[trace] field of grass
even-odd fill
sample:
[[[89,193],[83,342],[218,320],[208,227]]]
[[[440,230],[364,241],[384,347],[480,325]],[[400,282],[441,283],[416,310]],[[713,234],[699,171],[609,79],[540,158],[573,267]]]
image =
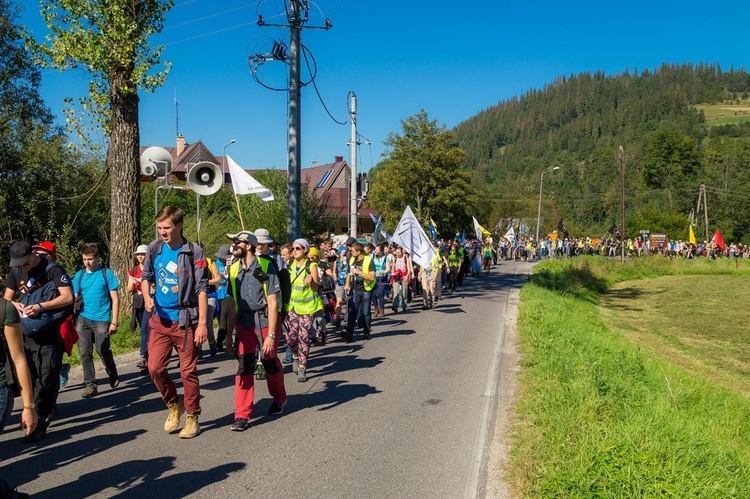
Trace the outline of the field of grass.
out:
[[[727,124],[750,121],[750,103],[746,101],[740,101],[740,104],[705,104],[697,105],[696,108],[703,110],[706,119],[706,123],[710,126]]]
[[[750,407],[743,365],[748,349],[741,335],[749,320],[737,288],[750,283],[750,263],[742,261],[704,260],[691,261],[648,258],[628,261],[625,265],[599,257],[541,262],[522,291],[519,326],[522,361],[521,388],[516,407],[510,477],[518,495],[537,497],[630,497],[653,496],[692,497],[750,497],[750,446],[745,441],[750,429]]]

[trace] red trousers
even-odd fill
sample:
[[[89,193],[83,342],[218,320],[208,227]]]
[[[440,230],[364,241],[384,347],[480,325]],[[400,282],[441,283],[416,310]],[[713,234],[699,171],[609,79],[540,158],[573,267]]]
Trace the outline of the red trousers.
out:
[[[238,323],[236,326],[235,355],[239,363],[238,369],[235,380],[235,419],[241,418],[250,420],[252,415],[254,396],[254,373],[256,365],[256,350],[258,346],[258,340],[254,326],[248,330]],[[273,375],[266,367],[266,380],[269,393],[275,402],[282,404],[286,402],[287,397],[284,384],[284,371],[279,358],[276,354],[281,333],[281,321],[278,321],[274,350],[272,354],[263,358],[263,362],[275,364],[277,372]],[[269,328],[265,327],[260,330],[263,340],[267,337]]]
[[[148,369],[153,381],[166,403],[177,403],[179,399],[175,385],[170,376],[167,369],[173,350],[176,346],[179,356],[180,370],[184,391],[184,406],[188,414],[200,414],[200,391],[197,370],[197,360],[199,351],[194,342],[195,326],[189,327],[187,342],[185,342],[185,327],[179,327],[179,323],[159,317],[155,312],[149,320],[150,330],[148,348]]]

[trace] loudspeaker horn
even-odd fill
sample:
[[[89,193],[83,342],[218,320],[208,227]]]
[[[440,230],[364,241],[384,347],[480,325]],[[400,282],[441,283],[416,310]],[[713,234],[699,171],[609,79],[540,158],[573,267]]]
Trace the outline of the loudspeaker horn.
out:
[[[146,176],[155,177],[164,177],[171,171],[172,163],[172,158],[169,152],[164,148],[153,146],[145,150],[142,154],[140,160],[141,173]]]
[[[187,183],[190,188],[198,194],[205,196],[211,195],[219,191],[222,185],[222,173],[220,168],[215,164],[207,161],[203,161],[196,164],[190,169],[187,178]]]

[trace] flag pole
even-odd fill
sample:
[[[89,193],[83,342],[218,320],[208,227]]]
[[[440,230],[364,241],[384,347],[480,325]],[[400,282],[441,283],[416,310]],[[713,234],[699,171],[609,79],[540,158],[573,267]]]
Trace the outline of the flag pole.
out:
[[[241,212],[237,193],[233,190],[234,196],[236,203],[237,208],[239,217],[240,219],[242,229],[244,232],[245,228],[244,223]]]

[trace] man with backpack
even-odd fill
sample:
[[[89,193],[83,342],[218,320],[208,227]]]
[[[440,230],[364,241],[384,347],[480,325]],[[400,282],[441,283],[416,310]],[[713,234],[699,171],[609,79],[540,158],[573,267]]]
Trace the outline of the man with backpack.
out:
[[[207,296],[209,275],[206,259],[201,247],[185,240],[182,232],[184,212],[175,206],[164,206],[156,216],[157,231],[161,239],[150,244],[142,275],[142,288],[146,312],[154,312],[149,321],[148,369],[152,379],[168,408],[169,413],[163,429],[169,434],[179,428],[181,415],[187,411],[186,423],[179,436],[184,439],[195,438],[200,432],[199,417],[201,413],[199,380],[197,370],[197,360],[200,347],[207,339],[208,306]],[[167,370],[174,347],[178,350],[180,370],[184,392],[184,402],[179,397],[174,383]]]
[[[110,344],[109,336],[116,333],[118,329],[119,305],[119,283],[114,273],[98,263],[99,253],[97,243],[87,243],[82,246],[81,254],[84,267],[76,273],[73,279],[73,290],[76,297],[77,311],[76,327],[79,336],[78,345],[82,368],[85,388],[81,395],[82,398],[91,398],[99,394],[93,358],[94,345],[104,365],[112,388],[119,386],[119,378]]]
[[[351,245],[351,256],[349,260],[350,271],[346,281],[345,288],[349,296],[349,300],[347,316],[348,317],[345,337],[347,343],[353,342],[353,333],[358,317],[362,316],[364,320],[363,331],[365,340],[369,340],[371,329],[371,310],[370,310],[372,294],[376,281],[374,264],[370,256],[364,254],[364,249],[362,243],[356,242]]]
[[[63,348],[60,327],[65,319],[70,313],[74,298],[70,278],[59,264],[52,262],[33,253],[31,245],[25,241],[16,241],[10,247],[10,270],[5,282],[4,299],[12,301],[22,319],[22,328],[24,336],[24,345],[34,388],[34,402],[39,422],[35,430],[24,438],[25,443],[35,443],[44,438],[48,425],[47,420],[56,402],[59,388]]]
[[[229,353],[234,352],[239,364],[235,380],[235,420],[231,427],[231,431],[243,431],[249,427],[253,410],[256,357],[259,341],[257,333],[260,332],[260,356],[265,372],[269,393],[273,398],[273,402],[268,411],[269,415],[282,415],[287,398],[284,383],[284,373],[277,352],[281,329],[279,314],[281,288],[273,259],[255,255],[259,243],[254,233],[247,231],[242,231],[236,234],[226,234],[233,242],[231,250],[235,260],[229,269],[229,290],[236,304],[236,328],[231,325],[227,328],[226,348]],[[236,337],[232,338],[232,330],[236,331]]]

